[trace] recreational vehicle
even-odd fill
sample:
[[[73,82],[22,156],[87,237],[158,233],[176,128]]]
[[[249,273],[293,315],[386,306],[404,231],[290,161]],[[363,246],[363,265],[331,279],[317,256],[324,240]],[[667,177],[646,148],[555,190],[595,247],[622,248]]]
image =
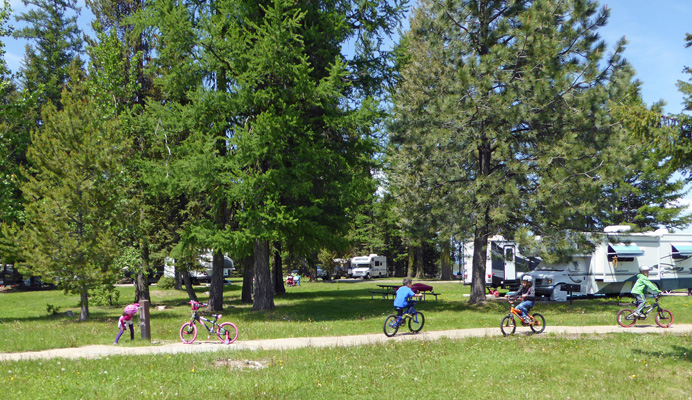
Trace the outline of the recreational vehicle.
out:
[[[210,282],[213,268],[213,254],[211,251],[207,251],[199,256],[198,262],[199,260],[198,268],[195,270],[189,271],[190,276],[194,282]],[[165,258],[163,275],[167,277],[175,277],[175,260],[171,258]],[[231,274],[231,271],[235,270],[234,263],[232,259],[226,255],[224,255],[224,262],[223,275],[224,279],[229,278]]]
[[[639,267],[645,265],[651,267],[649,278],[659,289],[664,291],[685,288],[692,288],[692,234],[681,234],[669,233],[665,229],[644,233],[627,233],[629,227],[621,226],[607,227],[604,233],[600,234],[601,240],[593,252],[589,254],[576,254],[568,263],[557,265],[539,264],[535,270],[529,274],[534,277],[537,295],[548,296],[553,300],[564,301],[570,293],[572,297],[607,296],[629,294],[639,272]]]
[[[352,275],[355,278],[359,277],[368,279],[374,277],[387,277],[387,265],[385,256],[379,256],[376,254],[371,254],[368,256],[354,257],[351,259]]]
[[[521,255],[516,243],[507,240],[503,237],[498,235],[488,239],[486,254],[485,269],[485,285],[489,290],[494,291],[498,288],[507,288],[511,290],[515,290],[519,289],[521,276],[526,273],[533,270],[540,261],[536,258],[525,257]],[[463,263],[468,271],[472,270],[472,262],[474,245],[472,241],[463,243]],[[467,273],[464,277],[465,284],[471,284],[473,273]]]

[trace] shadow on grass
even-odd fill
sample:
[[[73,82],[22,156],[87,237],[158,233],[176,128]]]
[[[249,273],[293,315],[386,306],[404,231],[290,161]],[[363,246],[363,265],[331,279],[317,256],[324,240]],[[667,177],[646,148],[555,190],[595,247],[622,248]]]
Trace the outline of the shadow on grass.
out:
[[[683,360],[688,362],[692,362],[692,347],[685,347],[673,345],[670,351],[649,351],[638,349],[633,349],[633,352],[641,355],[646,357],[655,358],[655,357],[662,358],[671,358],[677,360]]]

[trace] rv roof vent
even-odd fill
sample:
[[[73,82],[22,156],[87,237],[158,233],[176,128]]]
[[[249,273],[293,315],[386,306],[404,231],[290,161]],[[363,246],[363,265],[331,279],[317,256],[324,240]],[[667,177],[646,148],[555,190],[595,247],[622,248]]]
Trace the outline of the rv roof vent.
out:
[[[379,255],[375,254],[370,254],[369,257],[376,257]]]
[[[604,228],[604,232],[607,233],[615,233],[626,232],[630,231],[632,227],[628,225],[614,225],[612,226],[608,226]]]

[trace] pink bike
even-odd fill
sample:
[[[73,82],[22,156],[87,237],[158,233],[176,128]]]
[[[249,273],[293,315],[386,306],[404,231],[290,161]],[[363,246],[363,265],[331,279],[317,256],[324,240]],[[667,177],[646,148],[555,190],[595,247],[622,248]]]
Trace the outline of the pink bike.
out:
[[[209,340],[212,334],[216,334],[219,340],[227,344],[233,343],[238,338],[238,329],[232,322],[217,323],[222,316],[221,314],[213,315],[214,321],[199,315],[198,312],[200,306],[206,306],[209,304],[190,301],[192,315],[190,321],[182,325],[179,336],[183,343],[189,344],[194,342],[197,337],[197,329],[196,322],[200,323],[209,333],[208,338]],[[212,323],[209,327],[205,322]]]

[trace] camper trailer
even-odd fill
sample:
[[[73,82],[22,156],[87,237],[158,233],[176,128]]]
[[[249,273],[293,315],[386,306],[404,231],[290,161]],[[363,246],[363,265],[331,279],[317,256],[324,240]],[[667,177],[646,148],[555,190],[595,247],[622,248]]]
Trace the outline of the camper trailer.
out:
[[[668,233],[666,229],[643,233],[628,233],[629,226],[614,226],[608,227],[600,237],[600,242],[592,253],[586,254],[576,254],[568,263],[557,265],[540,264],[529,274],[534,277],[537,295],[548,296],[553,300],[564,301],[570,293],[572,297],[609,296],[629,294],[639,272],[639,267],[644,265],[652,267],[649,278],[659,289],[664,291],[685,288],[692,288],[692,234],[682,234]]]
[[[189,272],[190,276],[195,283],[204,282],[210,283],[213,269],[213,255],[212,251],[206,251],[199,256],[199,268]],[[167,277],[174,277],[175,273],[175,260],[171,258],[165,258],[163,275]],[[230,278],[231,271],[235,270],[234,263],[232,259],[228,255],[224,255],[224,264],[223,275],[224,279]]]
[[[374,277],[387,277],[387,265],[385,256],[379,256],[376,254],[371,254],[367,256],[355,257],[351,258],[351,272],[353,277],[355,278],[359,277],[368,279]]]
[[[494,291],[498,288],[507,288],[511,290],[516,290],[519,288],[521,276],[526,273],[533,270],[540,261],[535,258],[524,257],[519,251],[517,244],[498,235],[488,239],[488,243],[486,252],[485,273],[485,285],[489,290]],[[472,265],[474,245],[472,241],[463,243],[463,264],[468,272],[472,270]],[[473,273],[467,273],[464,277],[465,284],[471,284]]]

